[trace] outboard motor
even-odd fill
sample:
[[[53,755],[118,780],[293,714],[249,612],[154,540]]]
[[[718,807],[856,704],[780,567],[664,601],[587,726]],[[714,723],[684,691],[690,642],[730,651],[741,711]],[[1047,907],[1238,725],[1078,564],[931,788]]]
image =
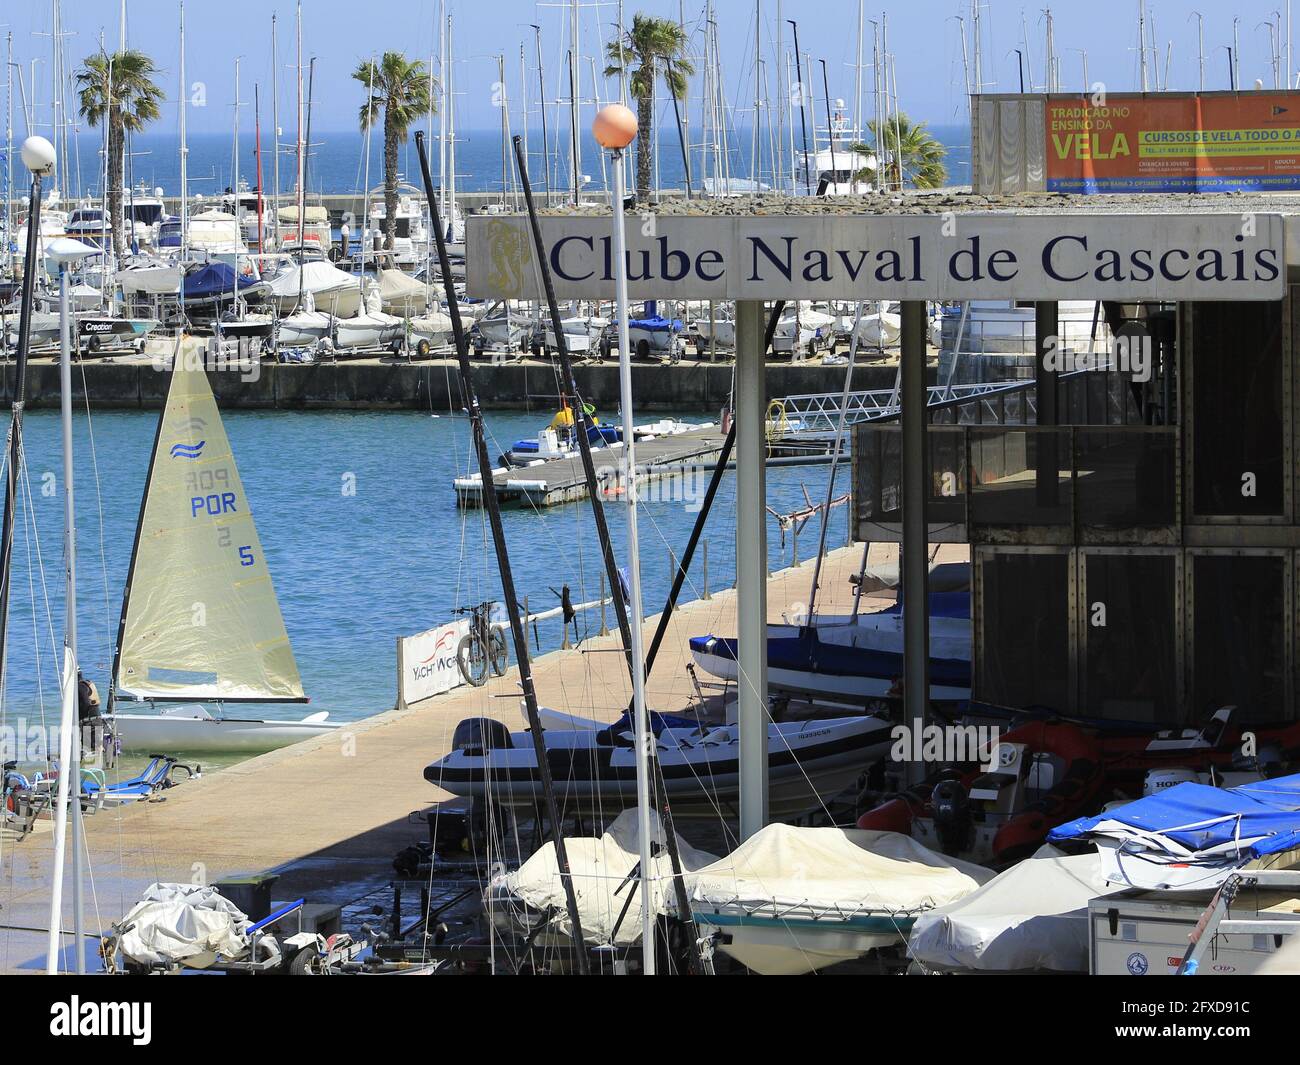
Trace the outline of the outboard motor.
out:
[[[973,838],[974,827],[969,802],[969,792],[958,780],[946,779],[936,784],[931,794],[931,804],[936,835],[945,854],[955,855],[969,848]]]
[[[482,717],[466,718],[458,723],[453,734],[452,749],[470,754],[482,754],[491,750],[510,749],[514,746],[507,726],[499,720]]]

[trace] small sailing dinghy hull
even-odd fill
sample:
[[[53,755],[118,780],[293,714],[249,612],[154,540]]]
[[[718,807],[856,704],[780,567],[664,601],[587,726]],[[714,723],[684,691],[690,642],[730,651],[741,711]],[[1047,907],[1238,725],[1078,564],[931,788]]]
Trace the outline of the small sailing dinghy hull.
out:
[[[827,802],[852,785],[866,768],[889,750],[891,725],[886,719],[862,716],[769,724],[769,814],[774,818],[795,817]],[[512,733],[499,721],[472,717],[458,724],[451,753],[426,767],[424,779],[458,796],[482,799],[506,807],[532,811],[541,796],[532,741],[527,733]],[[636,805],[636,774],[631,725],[627,715],[606,728],[546,729],[544,739],[558,798],[570,812],[608,813]],[[739,805],[739,729],[733,725],[713,727],[656,727],[657,751],[663,782],[676,817],[714,817]]]
[[[186,711],[154,714],[133,714],[115,713],[111,719],[112,726],[121,743],[123,750],[148,753],[159,752],[265,752],[331,733],[341,728],[341,724],[326,722],[327,712],[319,712],[297,721],[284,721],[228,717],[214,717],[202,712]]]

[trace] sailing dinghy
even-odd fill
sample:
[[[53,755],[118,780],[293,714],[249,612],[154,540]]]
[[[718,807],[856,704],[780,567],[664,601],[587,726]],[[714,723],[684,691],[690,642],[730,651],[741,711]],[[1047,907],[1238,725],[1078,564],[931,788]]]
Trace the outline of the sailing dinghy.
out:
[[[179,344],[149,468],[123,600],[110,694],[110,716],[124,748],[145,751],[264,751],[339,729],[320,712],[293,722],[210,714],[204,705],[307,701],[252,515],[202,360],[202,342],[186,339]],[[123,700],[167,705],[158,713],[121,713],[115,707]]]

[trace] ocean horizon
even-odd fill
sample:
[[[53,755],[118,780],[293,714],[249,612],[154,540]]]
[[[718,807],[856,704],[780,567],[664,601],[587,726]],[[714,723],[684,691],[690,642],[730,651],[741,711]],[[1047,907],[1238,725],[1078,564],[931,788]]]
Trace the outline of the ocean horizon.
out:
[[[380,186],[383,179],[382,138],[372,138],[367,176],[363,134],[355,130],[313,130],[307,177],[308,193],[349,194]],[[162,188],[164,196],[179,195],[179,135],[154,131],[133,137],[126,170],[128,187]],[[503,157],[500,129],[458,131],[456,143],[456,183],[459,191],[492,192],[502,189]],[[189,135],[188,184],[191,196],[215,196],[234,186],[234,134],[201,133]],[[102,196],[101,136],[97,130],[82,132],[69,139],[68,188],[60,191],[73,200]],[[551,173],[542,173],[542,131],[530,130],[526,136],[531,180],[535,190],[571,188],[567,128],[549,129]],[[969,129],[962,124],[930,127],[948,151],[949,184],[970,183]],[[684,188],[684,171],[676,129],[669,125],[658,130],[658,187]],[[581,171],[588,191],[608,188],[608,164],[588,131],[580,146]],[[732,134],[729,150],[732,177],[747,178],[751,175],[752,131],[741,129]],[[239,141],[239,175],[250,187],[259,185],[257,139],[251,130],[242,132]],[[296,170],[295,140],[280,140],[280,188],[286,196],[293,189]],[[274,189],[274,140],[264,131],[261,140],[261,187]],[[412,136],[401,149],[400,164],[404,181],[418,183],[418,161]],[[768,144],[760,150],[759,179],[770,183],[772,167]],[[692,179],[698,184],[704,154],[696,147],[691,154]],[[514,151],[508,149],[504,161],[508,184],[515,182]],[[430,144],[432,170],[437,181],[439,166],[436,130]],[[21,168],[15,166],[14,187],[18,195]]]

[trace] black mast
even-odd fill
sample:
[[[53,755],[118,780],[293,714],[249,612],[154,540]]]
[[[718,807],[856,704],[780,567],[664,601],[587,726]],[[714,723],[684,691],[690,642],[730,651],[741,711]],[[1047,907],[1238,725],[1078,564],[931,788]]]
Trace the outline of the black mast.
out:
[[[786,20],[793,28],[794,45],[796,64],[796,74],[799,87],[799,104],[803,151],[805,188],[806,193],[811,194],[811,176],[809,160],[805,105],[806,87],[803,82],[801,56],[799,50],[797,24],[794,20]]]
[[[414,134],[423,183],[431,214],[440,270],[444,286],[457,354],[464,403],[470,422],[483,488],[483,503],[488,515],[518,665],[519,679],[548,817],[553,829],[557,866],[564,886],[571,937],[579,971],[583,976],[589,973],[589,962],[584,943],[579,913],[541,724],[529,657],[527,637],[519,611],[480,406],[475,392],[466,336],[462,323],[443,230],[435,196],[422,130]]]
[[[8,449],[3,524],[0,530],[0,685],[4,680],[7,655],[7,628],[11,579],[11,561],[17,488],[17,472],[21,460],[22,442],[22,428],[35,280],[41,261],[39,237],[40,216],[41,172],[34,172],[30,194],[26,253],[21,296],[19,331],[15,359],[15,377],[12,401],[12,417]]]

